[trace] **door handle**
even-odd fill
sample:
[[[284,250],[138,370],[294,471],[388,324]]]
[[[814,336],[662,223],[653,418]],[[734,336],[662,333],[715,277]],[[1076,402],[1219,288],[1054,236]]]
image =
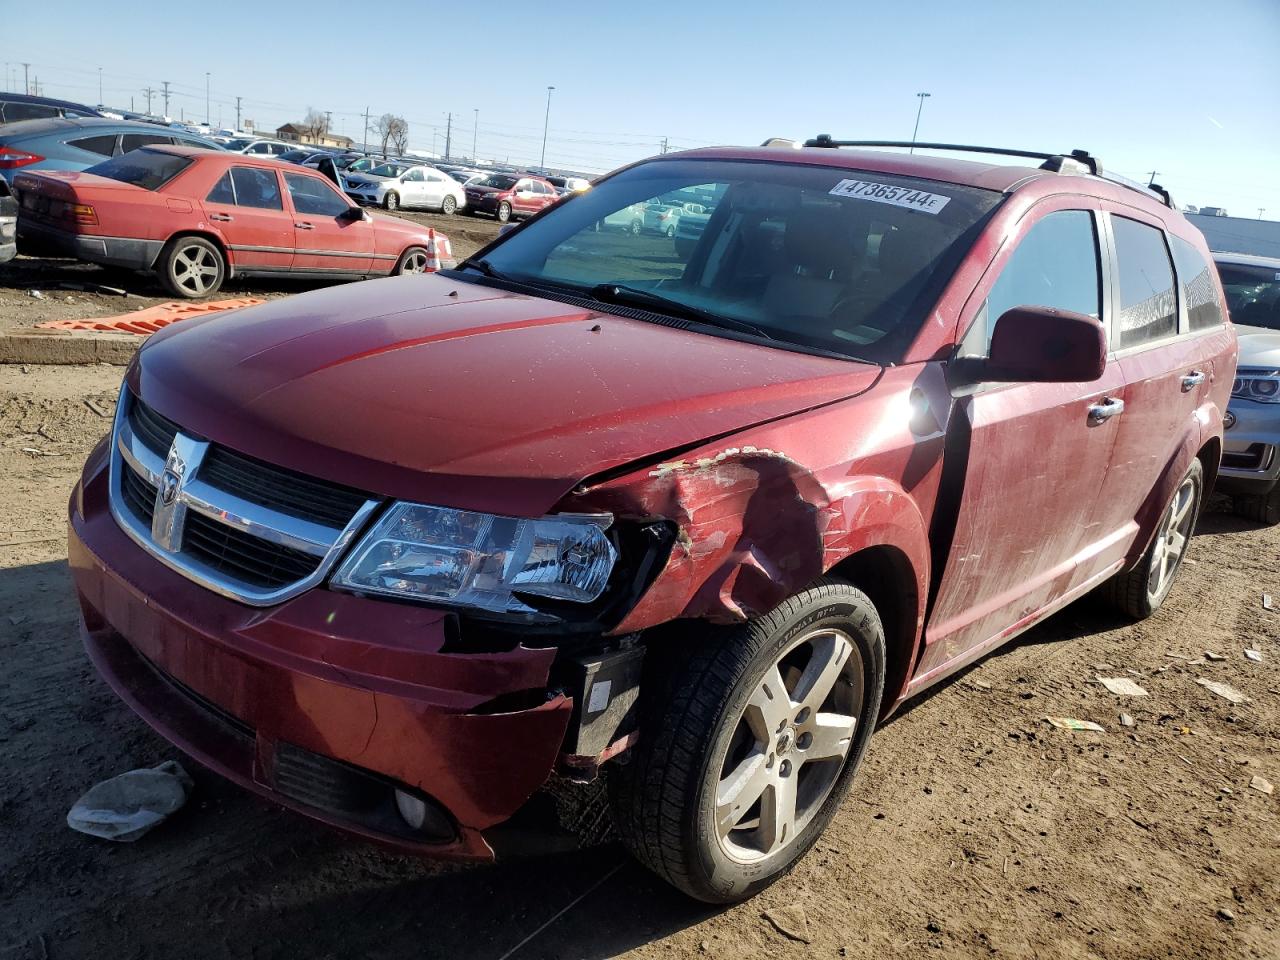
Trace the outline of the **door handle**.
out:
[[[215,213],[209,215],[209,219],[214,221],[231,222],[233,218],[230,214]]]
[[[305,222],[296,222],[295,225],[296,228],[306,230],[310,230],[314,229],[313,223]]]
[[[1181,388],[1182,392],[1188,392],[1205,381],[1206,376],[1202,371],[1194,370],[1181,378]]]
[[[1091,405],[1088,409],[1088,420],[1091,425],[1097,425],[1122,413],[1125,405],[1123,400],[1108,397],[1104,397],[1101,402]]]

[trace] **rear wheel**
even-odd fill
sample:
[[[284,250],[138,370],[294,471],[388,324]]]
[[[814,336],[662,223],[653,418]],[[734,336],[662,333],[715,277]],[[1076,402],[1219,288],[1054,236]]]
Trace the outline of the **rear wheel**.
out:
[[[499,204],[496,215],[497,220],[502,223],[506,223],[510,221],[512,214],[512,210],[511,206],[508,202],[504,201]]]
[[[1280,522],[1280,484],[1268,494],[1248,496],[1232,496],[1232,511],[1237,515],[1257,523],[1265,525],[1274,525]]]
[[[159,273],[162,284],[172,295],[192,299],[208,296],[218,291],[225,278],[226,270],[225,261],[219,248],[213,242],[200,237],[191,236],[175,238],[167,244],[159,258]]]
[[[639,236],[642,231],[642,222],[638,219],[633,219],[630,224],[629,231],[632,236]]]
[[[398,193],[394,191],[389,191],[384,195],[383,205],[386,210],[394,211],[400,208],[400,199]]]
[[[415,246],[404,251],[393,270],[394,275],[417,274],[426,273],[429,259],[427,250],[421,247]]]
[[[731,903],[750,897],[788,871],[822,833],[848,788],[878,716],[884,681],[885,650],[882,626],[874,607],[861,591],[840,582],[821,580],[765,616],[736,628],[708,631],[702,638],[682,637],[650,650],[644,687],[642,728],[631,762],[611,770],[610,789],[615,822],[625,843],[641,862],[688,895],[712,903]]]
[[[1162,515],[1151,543],[1135,568],[1115,575],[1103,588],[1112,604],[1134,619],[1144,619],[1156,611],[1168,595],[1189,546],[1201,503],[1203,491],[1203,465],[1196,458],[1176,489]]]
[[[666,228],[665,235],[668,238],[674,238],[675,234],[675,227],[672,225],[670,225]]]
[[[451,216],[457,211],[457,199],[452,195],[446,195],[442,202],[441,211],[444,215]]]

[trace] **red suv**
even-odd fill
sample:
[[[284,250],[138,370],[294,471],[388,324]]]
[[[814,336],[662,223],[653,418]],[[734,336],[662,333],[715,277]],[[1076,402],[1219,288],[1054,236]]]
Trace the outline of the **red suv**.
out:
[[[1109,180],[1089,155],[1043,156],[1043,166],[1005,166],[852,148],[821,138],[805,149],[708,149],[641,161],[497,240],[470,261],[425,279],[372,281],[169,327],[149,339],[126,374],[113,432],[90,457],[70,505],[70,555],[90,657],[117,692],[165,737],[236,782],[330,824],[437,856],[486,859],[509,850],[543,816],[572,808],[577,783],[604,777],[621,837],[645,864],[692,896],[723,903],[748,896],[781,874],[815,842],[847,790],[875,726],[907,699],[1097,587],[1135,619],[1151,614],[1169,593],[1218,462],[1237,348],[1203,238],[1161,194]],[[655,195],[703,204],[709,221],[683,255],[667,236],[628,237],[595,225]]]
[[[500,222],[505,223],[514,218],[530,217],[561,198],[555,188],[548,180],[536,176],[513,174],[492,174],[468,184],[465,189],[467,211],[473,214],[484,213],[494,216]]]

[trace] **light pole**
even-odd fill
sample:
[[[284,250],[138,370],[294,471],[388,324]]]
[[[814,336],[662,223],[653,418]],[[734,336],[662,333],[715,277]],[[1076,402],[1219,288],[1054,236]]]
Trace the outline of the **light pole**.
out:
[[[102,70],[102,66],[97,68],[98,74],[98,80],[99,92],[98,105],[103,106]]]
[[[211,113],[210,106],[210,72],[206,70],[206,113],[205,124],[209,126],[210,122]]]
[[[914,130],[913,129],[912,145],[908,153],[913,153],[917,137],[920,121],[924,100],[932,95],[927,92],[916,93],[919,101]]]
[[[473,146],[471,159],[473,164],[476,162],[477,156],[477,149],[478,117],[478,108],[473,108],[474,119],[473,122]]]
[[[554,86],[547,86],[547,97],[546,112],[544,120],[544,131],[540,167],[541,170],[545,171],[545,154],[548,128],[549,124],[549,115],[551,95],[555,88]]]

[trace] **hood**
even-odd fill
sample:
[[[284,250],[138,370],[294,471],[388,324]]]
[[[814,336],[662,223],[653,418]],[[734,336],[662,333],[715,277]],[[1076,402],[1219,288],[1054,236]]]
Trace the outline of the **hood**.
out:
[[[502,192],[500,189],[489,185],[473,184],[465,185],[465,191],[468,193],[473,193],[481,195]]]
[[[874,365],[811,356],[704,335],[431,275],[376,280],[297,296],[213,317],[174,324],[148,339],[131,374],[131,385],[149,404],[187,430],[269,462],[386,496],[523,516],[544,514],[580,481],[600,472],[861,392],[875,382],[881,369]]]
[[[1280,331],[1259,327],[1237,325],[1236,329],[1239,349],[1238,367],[1269,367],[1280,370]]]

